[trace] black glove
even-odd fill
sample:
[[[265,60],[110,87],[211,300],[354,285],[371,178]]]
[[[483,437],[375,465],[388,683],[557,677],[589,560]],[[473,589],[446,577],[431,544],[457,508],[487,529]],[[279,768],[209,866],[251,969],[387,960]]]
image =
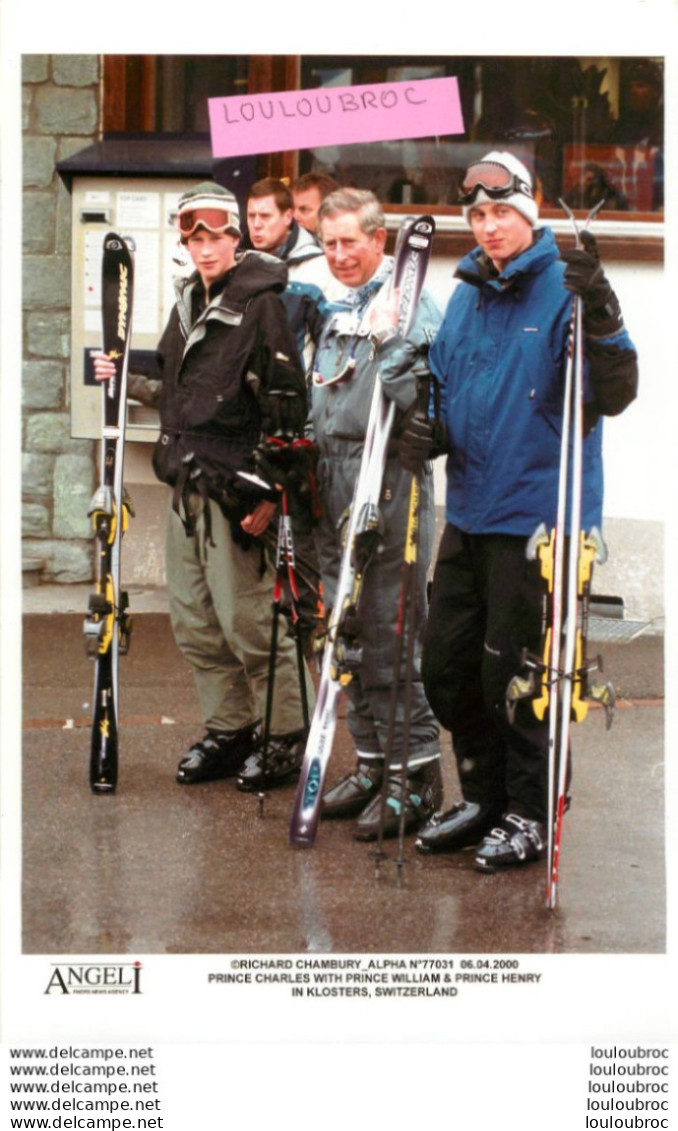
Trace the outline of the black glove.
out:
[[[398,438],[398,456],[401,464],[406,470],[418,475],[422,470],[426,461],[436,453],[436,434],[437,430],[436,423],[425,415],[421,409],[417,409],[405,418],[402,430]]]
[[[317,445],[303,438],[285,444],[274,438],[268,437],[254,450],[254,458],[258,473],[269,483],[278,485],[287,492],[290,513],[308,517],[313,523],[320,518],[320,504],[316,478],[318,455]]]
[[[262,429],[267,435],[276,436],[286,441],[299,437],[303,431],[307,415],[307,404],[305,390],[302,394],[292,390],[277,390],[273,392],[262,392],[259,397],[262,422]]]
[[[604,337],[618,332],[623,324],[619,302],[602,268],[595,239],[591,233],[585,230],[581,234],[582,247],[564,251],[561,256],[566,265],[564,276],[564,286],[572,293],[581,297],[584,308],[584,319],[585,329],[594,336]]]

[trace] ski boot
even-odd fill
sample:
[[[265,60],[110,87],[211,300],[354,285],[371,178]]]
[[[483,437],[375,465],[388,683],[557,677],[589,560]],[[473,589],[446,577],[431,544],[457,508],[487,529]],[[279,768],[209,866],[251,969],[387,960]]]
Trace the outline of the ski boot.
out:
[[[259,739],[256,748],[250,755],[241,769],[236,782],[237,789],[246,792],[254,792],[286,783],[299,773],[303,761],[307,732],[300,730],[286,735],[269,737],[267,752],[263,748],[263,738]]]
[[[483,840],[476,853],[475,866],[479,871],[493,872],[509,866],[522,864],[542,859],[545,855],[547,848],[546,827],[542,822],[525,818],[517,814],[509,813],[502,817],[498,827],[494,828]]]
[[[412,770],[406,778],[404,795],[405,817],[405,833],[416,830],[429,819],[442,802],[443,788],[440,759],[436,758]],[[400,816],[403,803],[403,791],[401,773],[393,769],[388,779],[384,821],[382,832],[382,837],[393,837],[398,835],[400,826]],[[363,811],[357,821],[354,832],[354,838],[361,841],[370,841],[378,839],[380,830],[382,800],[381,789]]]
[[[321,819],[337,819],[357,817],[380,791],[383,775],[383,763],[382,758],[365,760],[359,759],[354,772],[342,778],[323,795],[321,815]]]
[[[209,731],[202,740],[194,744],[178,765],[176,779],[181,784],[192,784],[230,777],[236,774],[254,748],[257,739],[259,726],[258,722],[234,731],[217,732]]]
[[[436,812],[425,826],[419,830],[415,844],[415,849],[422,854],[428,854],[460,851],[465,848],[477,846],[486,834],[488,834],[501,815],[501,810],[495,806],[468,801],[462,801],[455,804],[447,812]]]

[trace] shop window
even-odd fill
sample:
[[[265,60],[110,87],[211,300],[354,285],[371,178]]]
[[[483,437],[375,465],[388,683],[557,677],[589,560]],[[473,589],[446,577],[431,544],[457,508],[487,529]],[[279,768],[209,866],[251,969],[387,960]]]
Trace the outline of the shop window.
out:
[[[458,179],[467,165],[493,148],[510,149],[526,163],[535,177],[542,208],[557,208],[561,196],[573,207],[588,208],[604,197],[607,211],[643,213],[663,210],[663,65],[661,59],[613,58],[434,57],[418,58],[303,57],[299,85],[309,88],[453,76],[458,78],[466,132],[462,135],[312,149],[300,153],[300,171],[323,170],[342,182],[372,189],[385,204],[455,205]]]

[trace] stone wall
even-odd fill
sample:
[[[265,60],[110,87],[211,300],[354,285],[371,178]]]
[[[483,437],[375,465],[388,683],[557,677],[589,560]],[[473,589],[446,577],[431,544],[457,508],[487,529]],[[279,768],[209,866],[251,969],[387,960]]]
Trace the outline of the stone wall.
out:
[[[70,435],[69,377],[70,345],[71,236],[71,197],[56,171],[56,162],[72,155],[98,138],[100,117],[100,58],[93,55],[26,55],[23,59],[23,244],[22,521],[24,581],[87,582],[92,576],[92,553],[87,509],[95,478],[95,447],[91,441],[73,440]]]

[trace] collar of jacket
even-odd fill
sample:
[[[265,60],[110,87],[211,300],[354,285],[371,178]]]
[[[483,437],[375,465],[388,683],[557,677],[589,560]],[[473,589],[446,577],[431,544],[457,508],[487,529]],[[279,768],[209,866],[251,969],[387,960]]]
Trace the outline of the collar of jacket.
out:
[[[290,264],[297,264],[324,255],[323,249],[313,234],[293,220],[288,237],[274,252],[277,257]]]
[[[371,279],[359,287],[345,289],[345,293],[342,297],[327,304],[327,310],[331,313],[348,313],[354,316],[355,325],[358,326],[372,300],[388,280],[393,270],[393,258],[389,256],[384,256]],[[346,322],[345,318],[339,323]],[[350,320],[347,324],[351,324]]]
[[[285,240],[270,252],[258,252],[258,254],[268,255],[282,261],[297,264],[324,255],[322,246],[313,234],[309,232],[293,220]],[[248,233],[241,245],[245,251],[255,251]]]
[[[193,300],[198,288],[204,288],[197,270],[187,279],[178,279],[176,287],[176,303],[179,316],[186,339],[190,336],[195,327],[214,316],[239,321],[252,298],[267,291],[280,294],[284,291],[287,284],[287,267],[283,262],[268,254],[256,252],[238,253],[235,265],[215,285],[220,289],[194,322],[192,314]]]
[[[237,252],[235,265],[212,285],[219,290],[210,301],[209,308],[218,303],[222,303],[229,308],[243,310],[254,295],[269,290],[279,293],[284,292],[287,284],[287,267],[281,260],[271,254],[254,251]],[[177,298],[185,303],[187,296],[197,293],[197,289],[203,287],[199,274],[196,270],[187,278],[178,278],[176,285]]]
[[[501,291],[511,288],[522,277],[529,274],[538,274],[560,256],[553,232],[549,227],[535,228],[533,242],[527,249],[508,263],[501,273],[497,273],[480,247],[475,248],[461,260],[453,276],[473,286],[481,288],[486,284],[493,288]]]

